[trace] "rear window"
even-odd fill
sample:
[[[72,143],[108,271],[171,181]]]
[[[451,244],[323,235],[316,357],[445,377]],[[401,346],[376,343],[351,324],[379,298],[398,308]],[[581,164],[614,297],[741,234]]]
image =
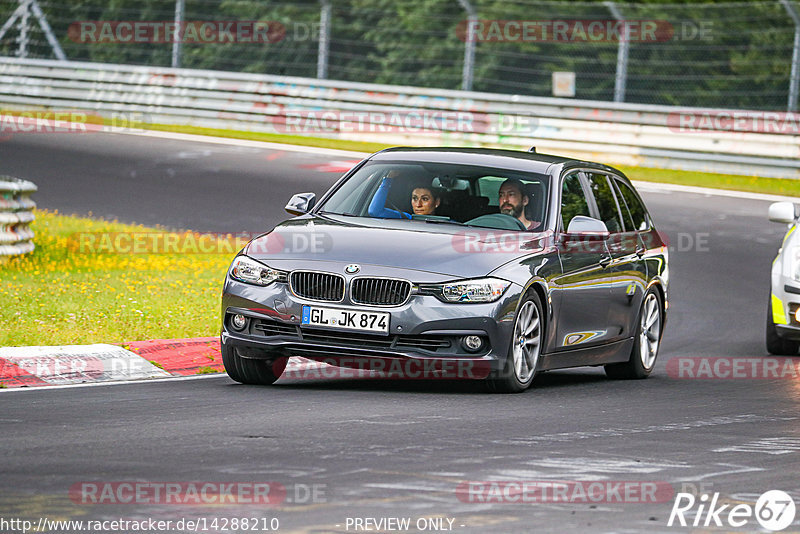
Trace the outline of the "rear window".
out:
[[[636,194],[627,184],[619,180],[614,180],[624,204],[623,213],[627,212],[632,229],[639,231],[647,230],[650,227],[646,210]]]

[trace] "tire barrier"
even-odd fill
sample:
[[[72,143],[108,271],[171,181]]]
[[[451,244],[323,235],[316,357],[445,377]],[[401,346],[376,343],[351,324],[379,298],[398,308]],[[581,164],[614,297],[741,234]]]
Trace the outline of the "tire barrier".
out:
[[[38,190],[37,186],[32,182],[9,176],[0,176],[0,257],[25,254],[33,251],[35,247],[33,240],[35,232],[28,226],[35,218],[33,211],[37,205],[29,196]]]

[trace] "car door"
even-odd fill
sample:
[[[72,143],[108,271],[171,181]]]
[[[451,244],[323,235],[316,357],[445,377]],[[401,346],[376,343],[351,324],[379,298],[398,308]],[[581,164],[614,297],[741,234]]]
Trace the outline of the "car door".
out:
[[[628,245],[625,251],[624,261],[619,261],[619,267],[624,268],[627,275],[633,277],[632,281],[635,285],[635,293],[629,297],[629,319],[625,334],[627,336],[635,335],[636,323],[648,282],[653,273],[662,272],[657,266],[649,266],[651,262],[657,265],[661,260],[660,254],[648,260],[648,244],[659,246],[662,240],[651,224],[647,211],[639,196],[625,180],[612,176],[612,182],[615,186],[626,227],[631,229],[626,233]],[[619,320],[624,321],[625,317],[620,315]]]
[[[590,186],[600,219],[605,223],[610,232],[606,242],[611,259],[607,269],[610,277],[607,320],[608,340],[615,341],[632,336],[647,283],[646,265],[643,259],[644,247],[625,199],[620,192],[620,187],[625,185],[608,173],[593,172],[588,175]]]
[[[560,209],[557,242],[563,273],[556,280],[559,296],[557,330],[554,350],[562,350],[587,347],[608,341],[609,335],[607,325],[609,285],[612,280],[608,266],[611,262],[603,234],[571,234],[566,232],[573,217],[580,215],[597,218],[597,211],[592,198],[587,177],[582,171],[574,171],[564,176],[561,183]]]

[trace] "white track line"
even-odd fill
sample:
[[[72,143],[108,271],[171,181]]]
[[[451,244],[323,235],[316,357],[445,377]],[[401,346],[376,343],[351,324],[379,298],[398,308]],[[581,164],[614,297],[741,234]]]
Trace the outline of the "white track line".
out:
[[[200,375],[176,376],[154,379],[147,379],[127,380],[100,382],[89,382],[77,384],[53,385],[40,385],[21,387],[12,387],[0,388],[0,394],[6,393],[26,391],[38,391],[90,387],[113,386],[157,383],[180,380],[198,380],[212,378],[227,377],[227,373],[221,372]]]
[[[641,191],[689,193],[710,196],[719,196],[776,202],[781,201],[800,202],[800,198],[794,197],[729,190],[718,189],[653,182],[633,181],[636,188]]]
[[[142,131],[129,130],[131,131],[117,132],[127,135],[135,135],[145,137],[185,141],[210,143],[226,145],[269,149],[313,154],[318,155],[328,155],[338,157],[357,158],[362,159],[370,154],[365,153],[335,149],[278,143],[241,139],[191,134],[168,132],[154,130]]]

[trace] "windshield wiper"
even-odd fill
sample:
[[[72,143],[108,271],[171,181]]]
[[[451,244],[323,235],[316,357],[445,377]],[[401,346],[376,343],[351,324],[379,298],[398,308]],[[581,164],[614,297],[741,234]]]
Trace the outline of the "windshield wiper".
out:
[[[317,212],[317,214],[322,214],[339,216],[360,217],[359,215],[352,213],[347,212],[343,213],[339,213],[323,211],[319,211],[321,212]]]
[[[425,222],[429,224],[448,224],[464,226],[464,223],[458,221],[452,220],[444,220],[428,219],[424,219]]]

